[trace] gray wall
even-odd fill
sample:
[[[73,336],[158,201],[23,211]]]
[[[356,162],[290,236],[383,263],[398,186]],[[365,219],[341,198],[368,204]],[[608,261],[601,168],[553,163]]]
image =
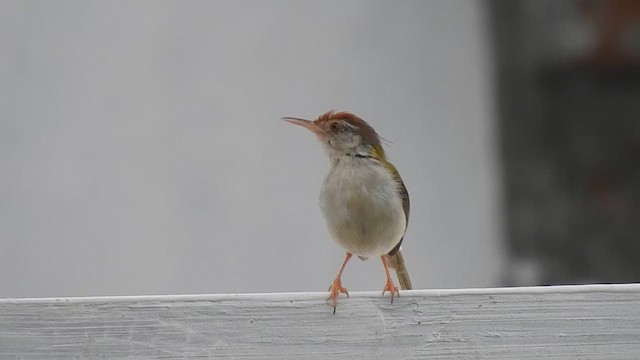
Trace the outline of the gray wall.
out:
[[[22,297],[125,294],[325,291],[342,259],[343,251],[329,239],[317,202],[319,188],[329,163],[313,135],[278,119],[282,116],[314,117],[328,109],[349,110],[368,120],[389,141],[388,154],[400,171],[411,194],[412,212],[404,249],[416,288],[492,286],[499,283],[502,263],[499,185],[494,128],[490,45],[481,1],[386,2],[382,1],[257,1],[253,2],[167,1],[3,1],[0,5],[0,267],[0,297]],[[382,289],[385,280],[378,260],[350,263],[343,282],[351,290]]]

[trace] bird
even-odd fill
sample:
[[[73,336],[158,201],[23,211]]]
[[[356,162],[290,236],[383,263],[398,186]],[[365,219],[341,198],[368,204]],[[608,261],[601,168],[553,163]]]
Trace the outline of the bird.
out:
[[[394,269],[402,290],[411,290],[412,286],[401,247],[408,224],[410,208],[409,193],[396,167],[390,163],[383,148],[381,138],[371,125],[359,117],[349,112],[331,110],[321,115],[313,121],[294,117],[283,117],[282,119],[296,125],[302,126],[315,134],[323,146],[330,159],[330,168],[322,184],[320,194],[320,208],[325,218],[330,235],[346,252],[343,262],[329,289],[329,297],[335,314],[339,296],[342,292],[348,297],[348,290],[342,286],[342,275],[347,264],[353,255],[365,260],[370,257],[379,257],[382,263],[386,279],[382,294],[390,292],[392,304],[395,295],[400,294],[391,277],[389,268]]]

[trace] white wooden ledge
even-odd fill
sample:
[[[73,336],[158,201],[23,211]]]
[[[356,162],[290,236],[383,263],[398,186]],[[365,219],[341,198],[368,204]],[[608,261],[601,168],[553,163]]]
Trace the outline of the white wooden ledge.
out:
[[[326,293],[251,294],[27,299],[0,299],[0,359],[160,359],[219,358],[266,359],[546,359],[640,359],[640,284],[547,287],[405,291],[393,304],[378,292],[352,293],[349,299],[341,298],[336,315],[325,301]]]

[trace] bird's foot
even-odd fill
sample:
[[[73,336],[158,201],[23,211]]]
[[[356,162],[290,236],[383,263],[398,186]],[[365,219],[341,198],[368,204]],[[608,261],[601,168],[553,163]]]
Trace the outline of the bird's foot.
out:
[[[348,298],[349,296],[348,292],[346,288],[342,287],[341,279],[338,277],[336,277],[333,282],[328,291],[329,291],[329,296],[326,300],[331,300],[333,305],[333,313],[335,314],[336,309],[338,300],[339,294],[342,293],[346,294]]]
[[[388,278],[382,293],[384,295],[388,290],[391,294],[391,303],[393,303],[394,297],[394,295],[398,295],[396,296],[399,297],[399,292],[398,288],[394,285],[393,281],[389,278]]]

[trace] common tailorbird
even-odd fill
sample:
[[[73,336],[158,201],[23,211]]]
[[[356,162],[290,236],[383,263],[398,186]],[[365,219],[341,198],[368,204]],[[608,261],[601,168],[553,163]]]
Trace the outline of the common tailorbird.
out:
[[[346,250],[346,256],[329,290],[329,296],[335,312],[340,292],[348,295],[347,289],[342,286],[341,276],[349,259],[354,255],[364,260],[370,257],[380,257],[386,276],[386,282],[382,293],[391,292],[391,301],[399,292],[390,275],[388,268],[395,269],[402,290],[412,288],[411,283],[401,249],[408,222],[410,205],[408,192],[396,168],[388,161],[379,134],[365,121],[351,113],[330,111],[313,121],[290,117],[283,117],[286,121],[302,126],[316,134],[330,157],[331,166],[322,186],[320,196],[320,207],[326,219],[328,229],[333,239]]]

